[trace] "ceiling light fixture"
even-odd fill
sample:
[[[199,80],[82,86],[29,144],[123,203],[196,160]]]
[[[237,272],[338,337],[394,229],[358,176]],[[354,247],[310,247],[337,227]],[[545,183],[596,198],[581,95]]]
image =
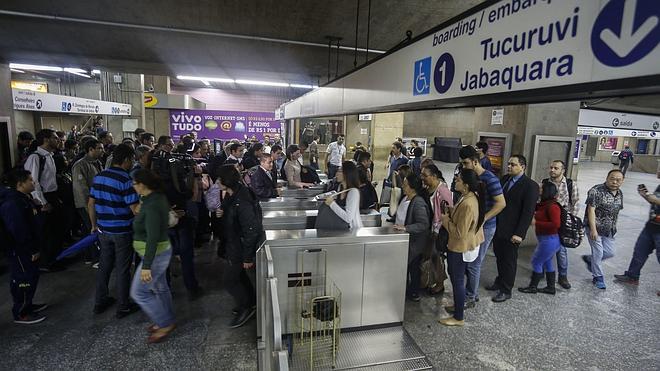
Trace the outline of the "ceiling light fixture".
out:
[[[64,72],[87,78],[91,78],[92,77],[85,73],[88,72],[84,70],[79,68],[63,68]]]
[[[203,81],[212,82],[229,83],[233,83],[236,82],[232,79],[225,78],[203,77],[190,76],[182,75],[177,75],[176,79],[182,80]]]
[[[97,69],[95,69],[91,71],[91,74],[96,75],[100,75],[100,73],[101,71]]]
[[[290,87],[293,88],[308,89],[312,89],[314,88],[313,85],[297,84],[290,84]]]
[[[210,86],[212,85],[208,82],[210,81],[205,80],[201,80],[202,84],[203,82],[205,86]]]
[[[299,84],[291,84],[283,82],[262,81],[254,80],[249,80],[237,79],[237,80],[225,78],[194,76],[182,75],[178,75],[175,77],[179,80],[196,81],[200,81],[206,86],[211,86],[210,82],[214,82],[236,84],[249,85],[260,86],[283,87],[287,87],[303,89],[313,89],[319,87],[315,85]]]
[[[250,80],[236,80],[237,85],[238,84],[251,85],[263,86],[284,87],[289,87],[289,83],[275,82],[262,81]]]
[[[35,65],[26,64],[10,63],[10,69],[30,70],[41,71],[49,71],[60,72],[64,70],[60,67],[53,66]]]
[[[18,69],[12,68],[10,70],[13,72],[20,73],[24,73],[26,72]]]

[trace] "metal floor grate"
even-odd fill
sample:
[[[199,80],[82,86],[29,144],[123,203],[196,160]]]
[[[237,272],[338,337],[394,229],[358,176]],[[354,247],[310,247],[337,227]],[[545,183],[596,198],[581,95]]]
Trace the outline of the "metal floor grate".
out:
[[[414,341],[402,326],[341,333],[340,339],[336,370],[348,369],[369,370],[419,370],[432,369],[431,365]],[[298,355],[294,352],[291,362],[291,370],[307,370],[309,366],[307,357]],[[323,369],[332,370],[328,368],[314,368],[319,370]]]

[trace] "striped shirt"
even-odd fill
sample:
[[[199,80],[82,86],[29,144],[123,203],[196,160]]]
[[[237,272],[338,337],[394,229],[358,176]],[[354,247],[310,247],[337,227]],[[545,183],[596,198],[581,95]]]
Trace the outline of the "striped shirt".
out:
[[[134,215],[129,206],[139,202],[139,197],[132,186],[132,181],[127,171],[117,167],[112,167],[103,171],[96,176],[90,191],[90,197],[95,200],[95,208],[98,228],[104,233],[115,234],[131,233]]]
[[[488,212],[492,209],[495,204],[495,197],[503,194],[503,190],[499,179],[489,170],[485,170],[479,177],[480,181],[486,185],[486,199],[485,204],[486,208],[486,212]],[[489,228],[496,227],[497,223],[497,217],[494,217],[484,222],[484,228]]]

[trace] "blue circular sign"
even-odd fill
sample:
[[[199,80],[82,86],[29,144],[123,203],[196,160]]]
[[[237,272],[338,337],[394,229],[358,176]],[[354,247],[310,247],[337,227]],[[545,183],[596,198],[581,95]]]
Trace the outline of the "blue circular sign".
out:
[[[591,35],[591,46],[595,57],[603,64],[612,67],[620,67],[632,64],[640,60],[655,49],[660,41],[660,7],[657,0],[611,0],[602,9],[595,21]]]
[[[447,92],[451,86],[453,81],[455,70],[455,64],[452,55],[448,53],[445,53],[440,56],[435,65],[433,77],[435,90],[440,94]]]

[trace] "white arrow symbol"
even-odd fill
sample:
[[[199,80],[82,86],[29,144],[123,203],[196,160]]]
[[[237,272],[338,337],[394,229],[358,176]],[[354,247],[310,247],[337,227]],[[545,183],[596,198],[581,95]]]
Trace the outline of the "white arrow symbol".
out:
[[[657,16],[650,16],[635,32],[633,29],[636,1],[630,0],[626,0],[624,6],[622,18],[621,29],[619,37],[610,29],[602,29],[600,36],[601,40],[609,46],[619,57],[624,58],[656,27],[659,21]]]

